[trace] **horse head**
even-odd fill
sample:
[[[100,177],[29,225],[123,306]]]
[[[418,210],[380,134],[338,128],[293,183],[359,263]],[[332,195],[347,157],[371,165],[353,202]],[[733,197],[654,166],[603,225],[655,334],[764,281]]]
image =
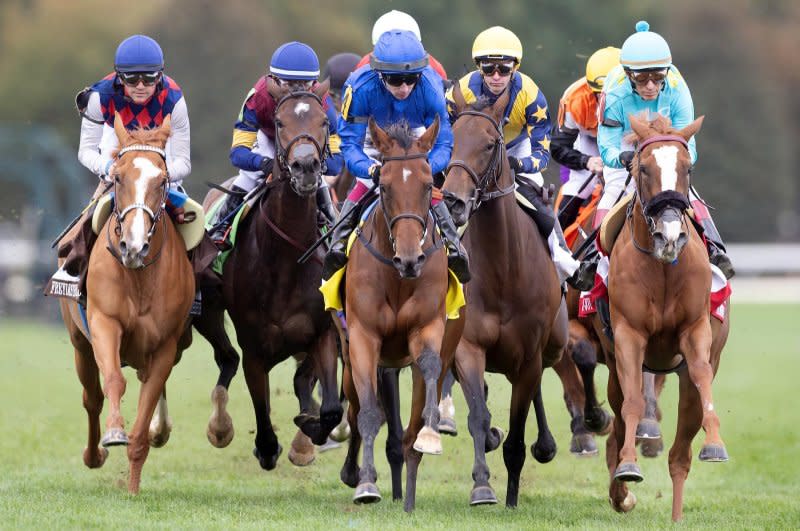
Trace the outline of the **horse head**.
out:
[[[370,117],[369,129],[372,140],[382,155],[383,165],[380,173],[379,192],[381,206],[388,230],[388,236],[394,252],[392,262],[402,278],[418,278],[426,259],[422,246],[426,238],[433,183],[432,170],[426,158],[438,135],[439,121],[438,116],[420,137],[416,139],[407,122],[400,122],[384,130]]]
[[[509,100],[508,90],[491,105],[486,99],[471,105],[467,104],[458,83],[453,86],[453,95],[457,117],[452,128],[454,141],[451,159],[447,169],[447,176],[443,189],[444,199],[457,225],[463,226],[482,201],[503,195],[514,189],[500,189],[498,181],[502,175],[504,170],[508,171],[508,163],[506,159],[502,126],[505,109]],[[496,188],[491,193],[489,188]]]
[[[316,192],[328,153],[329,121],[323,105],[323,99],[329,88],[329,81],[318,84],[310,91],[293,91],[287,86],[279,86],[270,76],[267,80],[267,90],[277,102],[274,115],[276,160],[277,171],[274,176],[288,177],[292,188],[297,194],[306,197]]]
[[[114,214],[117,225],[115,231],[119,238],[118,247],[118,258],[126,268],[136,269],[150,264],[144,262],[151,250],[150,241],[157,228],[159,220],[163,216],[169,179],[166,163],[165,145],[170,134],[171,117],[167,116],[159,128],[148,130],[140,129],[129,131],[124,127],[122,119],[117,112],[115,116],[114,128],[120,144],[113,177],[115,199]]]
[[[653,241],[653,256],[666,263],[674,262],[680,254],[688,239],[683,216],[690,206],[688,197],[692,164],[687,142],[700,130],[704,117],[699,118],[681,130],[672,129],[669,119],[659,116],[649,122],[630,115],[631,128],[638,142],[632,173],[636,180],[639,203]]]

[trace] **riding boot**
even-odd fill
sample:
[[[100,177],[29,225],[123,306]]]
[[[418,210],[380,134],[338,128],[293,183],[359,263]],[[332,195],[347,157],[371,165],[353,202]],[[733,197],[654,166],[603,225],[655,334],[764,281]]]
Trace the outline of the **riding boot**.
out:
[[[224,203],[220,206],[212,223],[213,230],[209,236],[219,249],[224,251],[230,249],[230,245],[227,240],[236,212],[243,203],[247,192],[243,189],[233,184],[230,189],[232,193],[228,194]]]
[[[709,261],[720,269],[727,279],[730,279],[736,274],[730,258],[726,255],[726,250],[721,237],[710,215],[699,221],[703,229],[706,240],[709,257]]]
[[[466,251],[462,245],[458,234],[456,225],[445,203],[441,201],[435,205],[432,205],[431,210],[442,235],[444,240],[448,256],[448,268],[453,271],[456,277],[462,284],[468,282],[471,277],[469,269],[469,260]]]
[[[327,226],[332,226],[338,217],[332,203],[329,186],[317,188],[316,197],[317,207],[319,212],[324,216]]]
[[[337,271],[345,266],[347,262],[347,257],[346,250],[349,237],[352,231],[356,228],[359,218],[359,210],[358,203],[347,198],[343,204],[331,237],[331,246],[323,261],[322,279],[327,280]]]
[[[596,241],[593,241],[586,249],[580,265],[573,275],[566,280],[569,285],[580,291],[588,291],[592,289],[594,285],[595,276],[600,256]]]
[[[563,195],[562,197],[558,214],[558,220],[562,228],[565,227],[569,227],[576,219],[583,201],[580,197],[576,196]]]

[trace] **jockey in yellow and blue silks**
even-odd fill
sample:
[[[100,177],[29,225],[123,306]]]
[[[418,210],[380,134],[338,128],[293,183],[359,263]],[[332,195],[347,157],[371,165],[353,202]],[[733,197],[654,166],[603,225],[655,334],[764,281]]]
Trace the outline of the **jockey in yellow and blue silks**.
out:
[[[275,130],[274,115],[277,103],[267,89],[267,76],[261,76],[252,89],[248,92],[234,127],[230,161],[240,171],[230,187],[235,193],[229,195],[210,224],[216,226],[210,237],[222,248],[228,247],[227,236],[231,226],[233,214],[242,204],[244,195],[254,189],[272,172],[275,153]],[[294,41],[280,45],[271,57],[268,76],[273,78],[279,86],[287,86],[293,91],[310,91],[317,83],[320,72],[319,60],[313,49],[304,43]],[[329,171],[338,173],[342,165],[341,156],[338,152],[336,133],[337,113],[331,98],[326,93],[323,103],[329,122],[329,143],[331,155],[324,161]],[[331,222],[335,217],[327,182],[322,178],[316,196],[319,209]]]
[[[474,103],[479,99],[493,103],[506,91],[511,94],[505,113],[504,138],[510,167],[515,173],[518,191],[532,204],[541,215],[537,223],[547,236],[552,256],[561,282],[570,277],[578,266],[578,262],[573,259],[563,238],[559,224],[551,208],[544,203],[538,190],[543,184],[541,173],[547,166],[549,159],[551,121],[545,96],[531,78],[518,70],[523,54],[521,40],[511,31],[498,25],[485,30],[478,35],[473,43],[472,57],[478,69],[461,78],[458,82],[467,104]],[[451,89],[447,96],[449,102],[453,101]]]
[[[448,118],[441,79],[428,64],[428,55],[420,41],[411,31],[391,30],[382,34],[375,45],[369,64],[353,72],[346,83],[338,129],[341,140],[341,149],[347,168],[358,181],[342,206],[342,221],[332,235],[332,245],[323,265],[323,278],[327,278],[346,264],[346,240],[358,221],[357,204],[380,174],[380,154],[372,146],[367,134],[367,120],[372,117],[381,128],[404,120],[419,135],[439,117],[440,124],[438,136],[428,156],[434,176],[444,171],[449,161],[452,148],[452,133]],[[461,282],[469,281],[469,270],[467,256],[460,243],[455,225],[444,203],[434,200],[432,210],[448,250],[448,265]]]
[[[622,194],[636,147],[624,139],[631,130],[628,116],[646,113],[657,113],[669,118],[676,129],[682,129],[695,120],[692,98],[688,86],[678,70],[672,63],[670,47],[662,36],[649,30],[649,24],[643,20],[636,24],[636,32],[627,38],[622,47],[620,57],[621,66],[611,71],[606,80],[600,107],[598,134],[598,147],[606,169],[604,173],[605,187],[596,212],[595,226],[599,226],[603,218]],[[705,205],[692,188],[688,194],[696,220],[703,228],[711,262],[718,267],[728,279],[735,273],[719,233]],[[597,248],[588,251],[578,275],[580,287],[591,288],[598,259]],[[692,162],[697,160],[696,142],[694,137],[689,140],[688,146]],[[633,182],[629,182],[627,192],[633,191]]]

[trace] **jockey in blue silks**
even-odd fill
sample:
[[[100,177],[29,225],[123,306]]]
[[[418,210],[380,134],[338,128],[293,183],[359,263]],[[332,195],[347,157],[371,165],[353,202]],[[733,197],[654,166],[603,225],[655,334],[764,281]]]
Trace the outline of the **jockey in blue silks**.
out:
[[[439,117],[439,133],[428,157],[434,176],[443,172],[449,162],[452,148],[452,137],[441,79],[428,64],[428,55],[420,41],[411,31],[391,30],[382,34],[375,45],[369,64],[353,72],[346,82],[338,130],[341,141],[341,149],[347,168],[357,179],[357,183],[342,206],[341,223],[332,234],[332,245],[323,265],[323,278],[327,279],[346,264],[346,245],[348,237],[358,222],[358,202],[379,178],[381,165],[379,152],[372,146],[367,133],[367,123],[371,116],[382,128],[404,120],[419,135]],[[433,199],[431,209],[446,243],[448,254],[448,265],[461,282],[469,281],[469,271],[467,255],[460,243],[455,224],[444,203]]]
[[[658,113],[670,119],[674,128],[682,129],[695,120],[692,98],[688,86],[679,71],[672,63],[670,47],[662,36],[649,30],[649,24],[643,20],[636,24],[636,32],[627,38],[621,49],[620,66],[612,70],[607,76],[600,105],[600,121],[598,129],[598,147],[605,166],[604,174],[605,186],[596,214],[595,226],[599,226],[603,218],[621,195],[630,170],[636,147],[624,139],[631,130],[629,116]],[[689,197],[695,219],[703,228],[711,263],[717,266],[730,279],[735,272],[729,258],[725,253],[725,246],[706,206],[691,187]],[[577,274],[579,287],[583,289],[591,289],[599,255],[595,246],[589,250]],[[697,158],[696,143],[694,137],[687,143],[693,164]],[[633,185],[630,181],[627,192],[632,192]]]

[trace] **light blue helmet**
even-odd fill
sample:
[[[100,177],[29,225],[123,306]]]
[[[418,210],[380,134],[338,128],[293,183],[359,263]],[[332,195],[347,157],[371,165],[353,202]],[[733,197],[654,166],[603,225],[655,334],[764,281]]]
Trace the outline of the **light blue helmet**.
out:
[[[636,32],[627,38],[621,47],[620,62],[625,69],[634,70],[664,69],[670,67],[672,63],[671,52],[666,40],[659,34],[649,31],[649,24],[645,21],[639,21],[636,25]]]
[[[271,74],[281,79],[294,80],[317,80],[320,73],[320,69],[318,57],[311,47],[303,43],[293,41],[281,45],[274,53],[271,59],[269,70]]]
[[[164,67],[164,59],[162,50],[158,43],[153,39],[144,35],[133,35],[122,41],[118,47],[115,54],[115,70],[122,73],[133,72],[155,72],[162,71]]]
[[[420,41],[413,32],[405,30],[390,30],[382,34],[375,45],[374,50],[370,58],[370,64],[373,70],[386,74],[419,73],[423,71],[428,64],[428,55]]]

